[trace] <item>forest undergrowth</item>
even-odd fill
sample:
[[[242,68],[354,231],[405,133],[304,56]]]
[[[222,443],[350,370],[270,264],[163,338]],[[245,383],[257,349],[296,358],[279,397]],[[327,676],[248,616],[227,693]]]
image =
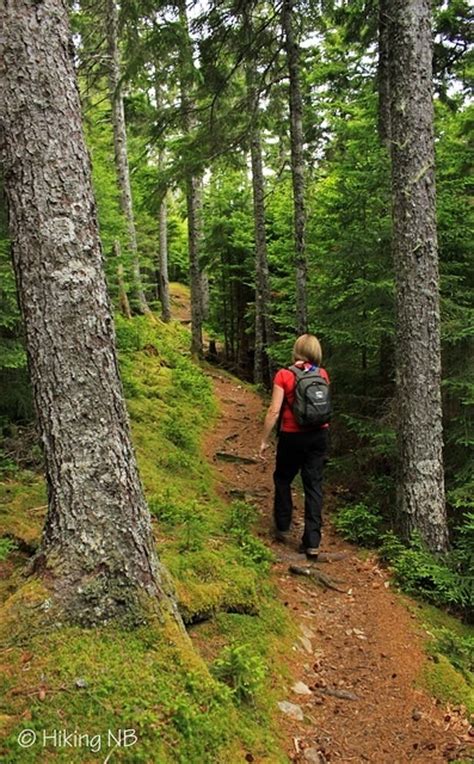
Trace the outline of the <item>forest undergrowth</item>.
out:
[[[176,321],[168,325],[138,317],[130,321],[117,317],[117,334],[123,382],[141,474],[152,516],[160,558],[171,573],[181,612],[191,634],[196,625],[206,623],[205,638],[198,649],[170,624],[151,620],[135,630],[109,625],[96,630],[72,628],[59,624],[41,625],[48,608],[47,593],[39,581],[23,577],[23,567],[38,545],[46,511],[45,485],[38,471],[15,467],[11,460],[5,462],[0,489],[1,546],[2,704],[0,719],[5,740],[0,751],[7,762],[62,761],[103,761],[113,748],[112,760],[193,764],[198,762],[289,761],[276,711],[291,678],[287,659],[294,643],[296,626],[269,577],[274,554],[255,534],[256,508],[241,499],[227,504],[217,493],[216,476],[202,454],[202,437],[218,416],[218,405],[208,376],[192,361],[187,350],[188,331]],[[473,709],[472,629],[433,606],[413,606],[413,612],[429,633],[426,648],[432,658],[430,671],[418,681],[435,697]],[[360,507],[357,515],[342,503],[334,522],[344,537],[366,545],[359,553],[362,560],[376,544],[372,519]],[[43,730],[77,730],[85,735],[82,747],[62,748],[52,737],[41,743]],[[135,729],[129,748],[109,746],[108,733]],[[401,587],[411,580],[403,572],[403,557],[393,551],[390,563]],[[37,734],[37,744],[21,749],[17,736],[26,728]],[[414,583],[410,594],[425,594]],[[350,536],[357,525],[360,538]]]
[[[203,762],[245,761],[246,754],[274,762],[285,761],[274,711],[284,663],[279,659],[291,643],[293,628],[268,579],[271,553],[251,532],[254,511],[247,504],[227,505],[216,495],[212,471],[199,450],[202,436],[218,413],[208,379],[187,354],[188,332],[176,323],[168,326],[137,317],[130,322],[117,318],[117,330],[122,376],[141,474],[152,516],[160,557],[172,575],[183,619],[192,631],[192,624],[215,616],[215,626],[204,659],[172,624],[150,621],[134,631],[112,625],[92,630],[51,624],[46,631],[40,624],[49,604],[41,582],[23,577],[23,567],[39,541],[46,510],[45,482],[37,472],[9,467],[2,474],[0,501],[1,537],[1,624],[2,701],[0,719],[4,740],[0,749],[3,760],[14,763],[40,761],[76,762],[104,761],[113,748],[112,761],[197,764]],[[43,731],[75,730],[85,736],[82,746],[64,747],[51,736],[42,742]],[[108,731],[135,729],[138,740],[127,747],[108,746]],[[36,744],[22,749],[17,736],[26,728],[35,731]]]

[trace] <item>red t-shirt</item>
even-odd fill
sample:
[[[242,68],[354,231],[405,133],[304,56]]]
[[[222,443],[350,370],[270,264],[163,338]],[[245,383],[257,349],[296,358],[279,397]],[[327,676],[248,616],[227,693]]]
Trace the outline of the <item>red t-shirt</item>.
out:
[[[282,406],[282,413],[280,430],[286,432],[303,432],[309,429],[299,425],[294,416],[291,407],[293,404],[295,396],[296,377],[294,373],[287,368],[279,370],[276,374],[274,380],[274,384],[283,389],[285,396]],[[318,371],[323,378],[329,383],[329,377],[325,369],[319,367]],[[310,368],[313,364],[298,362],[294,365],[300,365],[305,368]],[[326,428],[330,425],[326,424],[321,427]]]

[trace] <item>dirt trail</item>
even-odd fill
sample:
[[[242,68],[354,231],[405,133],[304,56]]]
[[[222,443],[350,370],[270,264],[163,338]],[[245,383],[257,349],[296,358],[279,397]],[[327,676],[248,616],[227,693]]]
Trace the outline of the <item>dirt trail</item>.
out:
[[[334,578],[344,579],[350,591],[346,593],[323,589],[305,578],[292,575],[288,569],[290,563],[305,564],[305,558],[296,552],[302,531],[302,499],[295,494],[295,521],[291,545],[283,547],[272,540],[272,489],[273,451],[265,464],[221,461],[214,454],[222,451],[250,457],[256,457],[262,418],[262,400],[251,390],[216,370],[209,373],[221,404],[221,416],[207,439],[206,450],[220,477],[221,492],[229,498],[244,492],[247,499],[258,505],[261,515],[259,535],[275,552],[279,561],[273,566],[273,574],[282,600],[299,626],[301,635],[288,658],[294,679],[310,688],[310,695],[297,694],[290,685],[281,700],[297,704],[315,725],[293,720],[282,712],[282,725],[287,733],[289,762],[372,762],[376,764],[396,764],[406,762],[443,762],[469,758],[465,723],[459,714],[415,688],[415,682],[428,658],[423,651],[425,634],[414,616],[408,612],[405,599],[392,591],[388,575],[372,560],[362,560],[355,549],[337,537],[327,521],[324,527],[322,549],[331,552],[347,552],[346,559],[329,563],[317,562],[317,567]],[[336,499],[328,489],[325,496],[326,508],[334,504]]]

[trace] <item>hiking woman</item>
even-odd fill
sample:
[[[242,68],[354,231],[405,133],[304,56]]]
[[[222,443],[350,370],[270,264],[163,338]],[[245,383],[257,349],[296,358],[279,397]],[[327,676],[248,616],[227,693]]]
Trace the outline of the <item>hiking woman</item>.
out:
[[[265,451],[269,444],[269,437],[274,426],[280,419],[280,425],[276,457],[276,465],[273,477],[275,486],[274,507],[275,537],[284,543],[289,537],[293,508],[291,490],[291,483],[300,470],[305,495],[304,530],[302,541],[302,549],[309,558],[317,559],[321,536],[322,514],[322,488],[323,468],[328,442],[328,426],[327,422],[309,426],[299,424],[293,411],[296,395],[295,390],[297,382],[308,372],[314,372],[312,379],[317,374],[329,384],[328,373],[320,366],[322,356],[320,343],[314,335],[304,334],[296,340],[293,350],[293,367],[280,369],[275,375],[271,402],[265,418],[260,448],[260,457],[264,459]],[[321,387],[328,387],[323,382]]]

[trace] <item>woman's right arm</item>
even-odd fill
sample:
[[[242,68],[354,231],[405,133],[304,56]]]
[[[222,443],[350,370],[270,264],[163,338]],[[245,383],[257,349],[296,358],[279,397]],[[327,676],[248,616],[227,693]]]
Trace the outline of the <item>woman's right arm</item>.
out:
[[[275,384],[273,386],[271,402],[268,408],[264,422],[259,454],[260,458],[264,459],[264,453],[268,446],[270,435],[278,419],[284,398],[284,389]]]

